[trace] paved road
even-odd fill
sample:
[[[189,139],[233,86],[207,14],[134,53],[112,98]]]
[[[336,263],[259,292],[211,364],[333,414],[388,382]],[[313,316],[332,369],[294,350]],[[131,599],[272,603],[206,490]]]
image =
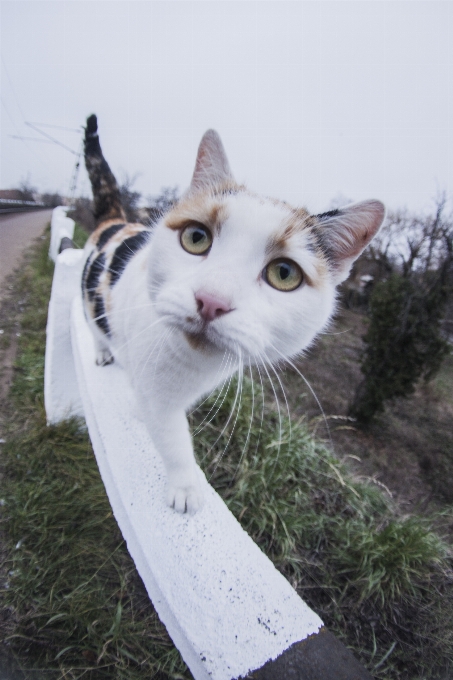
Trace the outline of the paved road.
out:
[[[1,299],[1,289],[5,279],[18,265],[22,254],[24,250],[31,242],[42,234],[51,217],[52,209],[30,212],[26,212],[0,215],[0,301]]]

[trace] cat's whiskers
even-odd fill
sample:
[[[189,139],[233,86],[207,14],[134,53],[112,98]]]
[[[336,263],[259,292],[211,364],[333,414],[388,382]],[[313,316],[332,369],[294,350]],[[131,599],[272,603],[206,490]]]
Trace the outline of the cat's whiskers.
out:
[[[334,446],[329,425],[328,422],[327,417],[320,401],[311,385],[308,380],[297,367],[292,360],[286,357],[273,345],[271,345],[273,350],[275,351],[282,357],[283,361],[290,365],[303,380],[309,389],[316,402],[319,409],[322,415],[328,436],[330,444],[332,451],[334,451]]]
[[[161,338],[158,346],[152,346],[148,354],[148,356],[142,367],[137,379],[140,379],[149,361],[153,355],[156,350],[158,350],[158,353],[154,363],[154,368],[151,380],[151,385],[155,380],[157,367],[161,353],[162,349],[168,338],[172,335],[175,330],[173,326],[169,326],[166,331]]]
[[[255,364],[255,367],[258,372],[261,388],[262,403],[260,423],[259,431],[257,441],[255,448],[255,456],[257,453],[261,435],[262,428],[264,417],[265,404],[264,397],[264,388],[263,381],[260,369],[259,364]]]
[[[189,415],[193,413],[213,395],[218,389],[218,393],[214,402],[210,409],[204,418],[194,431],[194,435],[198,434],[210,424],[217,414],[221,407],[225,398],[232,380],[234,373],[228,375],[229,367],[232,362],[232,353],[228,352],[228,360],[225,369],[227,374],[224,380],[218,383],[222,382],[221,388],[219,389],[217,384],[203,402],[196,407]],[[210,419],[209,416],[212,412],[221,396],[227,381],[228,381],[228,386],[223,399],[221,403]]]
[[[171,317],[170,315],[162,315],[157,319],[153,321],[144,328],[131,337],[117,349],[121,349],[127,346],[130,342],[134,342],[139,336],[145,333],[161,323],[163,323]],[[148,349],[147,345],[144,350]]]
[[[218,395],[213,405],[210,410],[205,419],[207,418],[214,408],[223,391],[223,390],[228,379],[228,384],[224,394],[222,400],[210,419],[206,422],[201,429],[200,425],[194,434],[196,434],[209,425],[216,416],[222,407],[222,406],[229,391],[230,387],[232,381],[234,376],[234,371],[230,376],[226,378]],[[204,460],[206,456],[202,459]]]
[[[212,451],[215,446],[226,430],[236,408],[236,406],[239,396],[239,402],[235,419],[226,444],[215,465],[214,469],[209,477],[209,481],[211,480],[215,473],[228,447],[234,432],[237,422],[239,416],[242,399],[243,369],[243,363],[241,351],[238,345],[237,350],[239,362],[238,373],[238,381],[235,398],[228,418],[221,432],[214,443],[210,448],[208,452]]]
[[[283,429],[282,422],[282,418],[279,400],[273,382],[266,365],[266,360],[269,361],[266,355],[264,353],[264,359],[262,354],[260,353],[258,357],[265,371],[272,389],[277,407],[279,426],[279,432],[278,441],[277,454],[274,465],[274,470],[278,460],[281,448]]]
[[[291,439],[292,434],[291,423],[291,417],[290,410],[287,398],[286,393],[282,380],[281,380],[277,370],[277,366],[275,366],[273,362],[269,359],[265,353],[263,353],[268,362],[269,366],[275,375],[278,381],[285,403],[288,416],[289,428],[289,442]]]
[[[144,303],[140,305],[132,306],[126,306],[122,308],[115,308],[115,312],[120,312],[132,310],[141,309],[145,307],[152,306],[156,303]],[[108,320],[109,315],[111,315],[111,312],[105,312],[105,313],[92,318],[90,318],[90,322],[92,321],[96,322],[97,321],[104,318]]]
[[[218,385],[222,382],[222,378],[221,380],[216,381],[216,385],[206,397],[199,403],[198,403],[196,407],[187,413],[188,416],[191,416],[198,409],[204,404],[208,401],[218,388]],[[216,377],[222,369],[222,376],[224,372],[223,365],[228,352],[228,359],[232,354],[225,349],[222,359],[221,364],[216,374]]]
[[[249,422],[249,426],[245,442],[238,462],[232,480],[233,481],[238,473],[244,456],[248,448],[248,444],[250,438],[254,415],[254,408],[255,400],[254,385],[251,365],[249,360],[248,366],[250,374],[252,395],[252,408],[250,417]]]
[[[129,338],[121,345],[113,347],[116,352],[121,350],[132,342],[136,340],[140,335],[148,331],[155,326],[160,323],[164,321],[169,316],[163,316],[158,319],[149,324],[149,325],[137,333],[136,335]],[[90,320],[91,323],[94,320]]]

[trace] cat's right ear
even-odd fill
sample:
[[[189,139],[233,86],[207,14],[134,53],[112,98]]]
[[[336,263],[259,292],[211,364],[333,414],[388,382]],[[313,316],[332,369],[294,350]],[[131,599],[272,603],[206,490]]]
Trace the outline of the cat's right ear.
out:
[[[204,134],[199,146],[197,156],[195,167],[189,190],[189,192],[194,192],[206,189],[212,186],[228,182],[234,181],[225,151],[219,135],[215,130],[210,129]]]
[[[379,230],[385,217],[385,206],[378,200],[368,200],[315,216],[318,223],[316,229],[319,244],[322,250],[332,265],[336,284],[346,280],[352,265]]]

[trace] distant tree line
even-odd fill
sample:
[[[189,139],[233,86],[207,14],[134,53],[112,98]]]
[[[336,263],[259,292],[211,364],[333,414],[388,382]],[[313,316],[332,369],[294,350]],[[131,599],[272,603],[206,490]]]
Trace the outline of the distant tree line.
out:
[[[166,212],[178,199],[178,187],[163,187],[158,195],[150,195],[145,199],[140,192],[133,188],[139,175],[130,176],[125,174],[123,181],[119,186],[122,204],[129,222],[153,223],[158,217]],[[57,192],[46,192],[40,193],[28,177],[22,180],[14,191],[19,200],[43,202],[51,208],[68,204],[68,198]],[[79,196],[73,200],[71,216],[90,232],[96,227],[92,209],[92,202],[90,198],[85,196]]]

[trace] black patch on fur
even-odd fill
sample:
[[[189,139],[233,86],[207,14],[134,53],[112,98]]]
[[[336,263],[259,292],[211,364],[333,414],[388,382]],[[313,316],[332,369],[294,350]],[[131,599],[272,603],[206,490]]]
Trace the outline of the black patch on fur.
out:
[[[98,250],[101,250],[112,237],[120,230],[125,227],[125,223],[117,223],[119,224],[112,225],[103,231],[100,236],[96,244]]]
[[[314,227],[311,231],[311,233],[315,241],[315,252],[320,251],[328,262],[331,263],[335,261],[334,251],[330,245],[329,240],[329,225],[322,225],[322,223],[319,225]]]
[[[108,336],[110,336],[110,329],[108,321],[105,314],[105,308],[104,301],[101,295],[95,293],[94,300],[94,307],[95,321],[99,328]]]
[[[150,235],[148,231],[144,230],[128,238],[121,243],[115,251],[110,264],[110,286],[113,287],[120,277],[128,262],[135,254],[139,250],[148,242]]]
[[[330,224],[323,224],[324,221],[327,221],[331,218],[341,215],[341,209],[334,209],[321,214],[318,214],[313,216],[319,223],[314,225],[312,232],[316,242],[316,248],[321,251],[326,259],[330,263],[335,263],[335,252],[330,243],[329,234]]]
[[[81,284],[82,290],[82,295],[84,296],[86,292],[86,280],[89,266],[90,266],[92,259],[92,252],[89,257],[87,259],[85,263],[82,275],[82,286]]]
[[[316,218],[322,221],[336,216],[340,214],[340,210],[338,209],[334,209],[321,214],[315,215]]]
[[[86,277],[85,282],[85,286],[89,301],[93,301],[96,296],[96,290],[99,283],[99,279],[105,267],[105,254],[101,253],[92,262]]]

